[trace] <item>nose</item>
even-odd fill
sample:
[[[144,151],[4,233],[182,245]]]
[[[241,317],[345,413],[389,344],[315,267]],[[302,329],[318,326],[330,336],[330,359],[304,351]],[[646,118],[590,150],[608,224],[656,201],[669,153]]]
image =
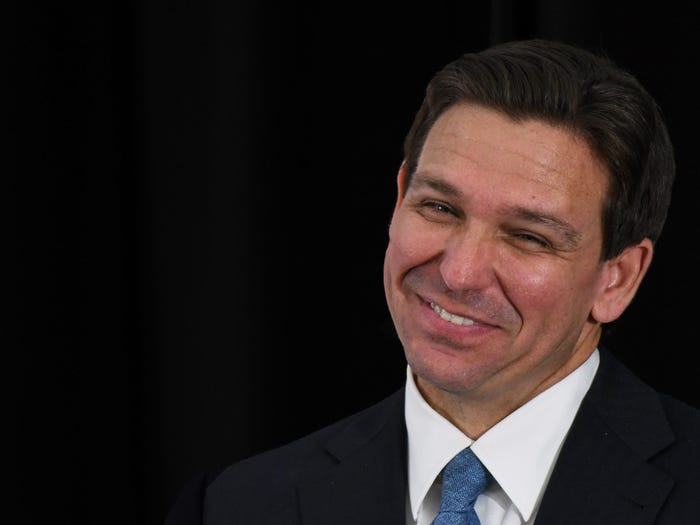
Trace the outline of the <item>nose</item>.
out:
[[[495,279],[496,248],[494,240],[489,238],[485,232],[480,232],[473,228],[466,228],[452,234],[447,240],[440,264],[440,270],[442,278],[448,288],[454,291],[480,290],[492,285]]]

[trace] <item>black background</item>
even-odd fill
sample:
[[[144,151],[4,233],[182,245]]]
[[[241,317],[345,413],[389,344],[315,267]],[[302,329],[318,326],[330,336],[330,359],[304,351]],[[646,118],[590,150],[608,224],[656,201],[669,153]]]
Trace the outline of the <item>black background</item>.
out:
[[[141,2],[16,3],[6,8],[6,79],[13,90],[5,102],[10,130],[9,177],[3,177],[7,306],[3,374],[5,427],[12,439],[6,451],[12,508],[20,512],[14,523],[95,524],[159,524],[180,486],[193,475],[293,439],[381,398],[404,382],[405,364],[390,324],[380,280],[402,141],[431,74],[450,59],[498,41],[535,36],[555,38],[605,52],[637,74],[663,107],[677,151],[678,176],[671,213],[646,283],[610,338],[615,352],[651,384],[698,407],[695,329],[700,288],[697,216],[697,40],[700,9],[695,4],[580,1],[433,1],[426,5],[321,2],[281,3],[146,0]]]

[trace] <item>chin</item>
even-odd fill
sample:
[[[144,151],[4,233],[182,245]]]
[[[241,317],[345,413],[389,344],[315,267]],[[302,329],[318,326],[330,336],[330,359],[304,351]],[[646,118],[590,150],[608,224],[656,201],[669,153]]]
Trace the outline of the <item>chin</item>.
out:
[[[464,354],[457,355],[453,352],[436,350],[425,352],[407,352],[407,361],[414,375],[442,390],[453,392],[468,390],[475,379],[477,367],[466,360]]]

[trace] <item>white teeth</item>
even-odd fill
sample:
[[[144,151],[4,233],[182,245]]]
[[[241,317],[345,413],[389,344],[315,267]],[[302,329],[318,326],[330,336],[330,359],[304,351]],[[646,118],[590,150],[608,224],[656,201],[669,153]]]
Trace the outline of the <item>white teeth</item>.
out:
[[[457,325],[464,326],[470,326],[476,324],[473,320],[450,313],[445,310],[436,304],[431,301],[430,305],[433,310],[443,319]]]

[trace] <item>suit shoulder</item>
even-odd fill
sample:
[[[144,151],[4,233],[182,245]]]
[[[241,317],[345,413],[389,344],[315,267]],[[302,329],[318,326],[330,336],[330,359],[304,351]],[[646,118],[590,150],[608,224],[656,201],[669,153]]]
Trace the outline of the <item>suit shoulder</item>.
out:
[[[294,523],[297,500],[296,488],[302,483],[322,479],[327,475],[344,459],[352,459],[355,452],[375,446],[373,439],[380,434],[391,442],[405,430],[403,419],[403,387],[393,394],[374,405],[350,415],[281,446],[261,452],[233,463],[214,476],[207,479],[207,485],[200,494],[203,499],[202,510],[210,523],[217,523],[215,516],[225,516],[227,520],[250,520],[258,508],[265,508],[267,516],[275,523]]]
[[[668,423],[672,430],[675,438],[674,442],[674,446],[682,449],[680,453],[694,466],[700,465],[700,409],[674,397],[660,392],[659,398],[665,412]],[[694,468],[699,474],[700,469]]]
[[[392,417],[403,416],[403,388],[393,394],[373,405],[352,414],[283,445],[261,452],[232,464],[222,471],[218,477],[217,482],[224,478],[230,481],[255,485],[256,478],[263,476],[272,469],[280,470],[280,466],[284,466],[284,474],[279,477],[291,477],[300,472],[334,463],[337,456],[342,456],[345,451],[343,445],[356,446],[372,438]]]

